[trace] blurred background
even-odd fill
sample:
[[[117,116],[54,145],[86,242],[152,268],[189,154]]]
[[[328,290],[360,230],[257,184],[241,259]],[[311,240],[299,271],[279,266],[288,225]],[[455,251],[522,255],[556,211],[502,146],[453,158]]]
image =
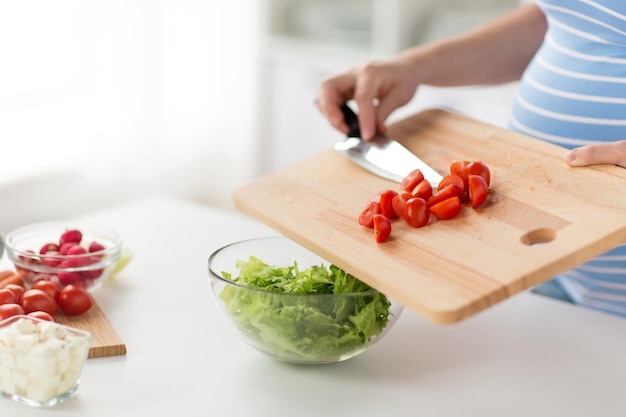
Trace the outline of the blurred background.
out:
[[[0,230],[5,231],[25,223],[69,217],[143,195],[166,193],[233,210],[231,192],[252,179],[327,149],[341,137],[318,113],[313,103],[320,83],[327,76],[372,58],[386,56],[412,45],[463,31],[514,9],[520,0],[111,0],[105,2],[90,0],[0,0]],[[453,89],[421,88],[414,101],[392,115],[391,122],[427,107],[446,106],[494,124],[505,125],[514,85],[495,87],[472,87]]]

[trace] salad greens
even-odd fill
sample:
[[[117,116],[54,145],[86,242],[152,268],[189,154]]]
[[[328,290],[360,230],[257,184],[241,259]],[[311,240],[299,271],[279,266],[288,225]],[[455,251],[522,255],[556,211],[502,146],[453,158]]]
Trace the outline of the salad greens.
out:
[[[323,265],[309,267],[301,270],[295,261],[291,266],[281,267],[271,266],[253,256],[247,261],[237,261],[236,265],[240,272],[237,278],[226,272],[222,273],[225,278],[245,287],[226,286],[219,295],[238,328],[262,350],[288,357],[300,357],[310,359],[335,358],[367,346],[370,340],[381,333],[390,319],[390,301],[381,293],[334,265],[327,267]],[[312,298],[310,294],[321,294]],[[253,287],[262,291],[249,290]]]

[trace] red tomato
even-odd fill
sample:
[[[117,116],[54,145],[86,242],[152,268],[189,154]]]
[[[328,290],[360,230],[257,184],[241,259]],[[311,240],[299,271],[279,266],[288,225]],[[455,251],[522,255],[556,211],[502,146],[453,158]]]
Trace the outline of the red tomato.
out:
[[[389,238],[391,231],[391,223],[388,218],[381,214],[375,214],[373,217],[375,235],[375,239],[377,243],[383,242]]]
[[[370,228],[374,227],[373,219],[374,215],[381,213],[381,208],[380,203],[376,201],[371,200],[366,203],[365,207],[359,215],[358,221],[360,225],[366,227]]]
[[[468,180],[469,193],[470,201],[470,205],[475,208],[483,204],[486,199],[488,192],[488,187],[487,182],[484,177],[477,175],[469,175]]]
[[[448,199],[452,197],[457,196],[457,189],[453,184],[449,184],[438,191],[427,201],[427,205],[430,207],[438,203]]]
[[[455,186],[457,190],[457,195],[462,199],[466,192],[466,183],[463,178],[459,175],[455,174],[451,174],[444,177],[439,184],[438,191],[442,189],[446,186],[451,184]]]
[[[404,218],[407,223],[412,227],[418,228],[427,225],[429,220],[430,213],[427,205],[425,200],[418,197],[414,197],[406,202],[404,210]]]
[[[421,182],[415,187],[413,192],[414,196],[427,200],[432,197],[433,190],[432,185],[426,180],[424,180]]]
[[[32,285],[31,289],[37,289],[41,290],[55,300],[56,300],[60,291],[60,287],[58,283],[51,281],[41,280],[36,282]]]
[[[463,175],[465,168],[470,162],[471,161],[453,161],[450,166],[450,174],[457,175],[462,177],[465,175]]]
[[[395,213],[397,217],[403,217],[404,207],[406,203],[406,202],[405,198],[401,195],[396,195],[392,200],[392,206]]]
[[[416,186],[424,180],[423,173],[419,169],[415,169],[404,178],[400,185],[401,189],[408,192],[413,192]]]
[[[466,165],[464,170],[465,174],[465,178],[469,179],[469,175],[478,175],[484,178],[488,187],[490,184],[490,177],[491,177],[489,168],[483,163],[479,161],[473,161]]]
[[[393,219],[397,216],[393,208],[392,201],[394,197],[398,195],[398,193],[392,190],[386,190],[380,193],[380,204],[381,214],[389,219]]]
[[[434,214],[437,218],[442,220],[449,219],[455,216],[460,212],[461,206],[461,201],[457,195],[440,202],[430,206],[430,212]]]
[[[74,285],[68,285],[61,290],[58,299],[58,305],[62,312],[68,315],[77,315],[85,313],[92,307],[93,303],[91,296],[84,288]]]
[[[2,304],[4,305],[0,305],[0,321],[4,320],[10,317],[17,315],[22,315],[26,314],[22,306],[18,304]]]
[[[13,304],[18,303],[19,299],[14,292],[9,289],[3,288],[4,289],[0,289],[0,305],[9,304]]]
[[[9,284],[5,286],[5,289],[7,289],[13,292],[17,298],[17,303],[26,290],[25,289],[22,285],[13,284]]]
[[[27,314],[28,316],[36,318],[42,320],[53,322],[55,322],[53,316],[46,312],[42,311],[36,311]]]
[[[44,291],[36,289],[31,289],[26,291],[20,300],[20,303],[27,314],[36,311],[43,311],[53,315],[57,312],[58,308],[57,302]]]

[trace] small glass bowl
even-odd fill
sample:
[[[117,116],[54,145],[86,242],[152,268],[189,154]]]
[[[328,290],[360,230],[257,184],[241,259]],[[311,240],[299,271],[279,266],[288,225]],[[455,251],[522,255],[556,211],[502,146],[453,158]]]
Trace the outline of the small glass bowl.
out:
[[[383,337],[397,320],[403,308],[401,304],[373,289],[363,292],[324,294],[307,293],[301,294],[268,291],[239,284],[225,278],[223,271],[236,278],[239,274],[236,261],[248,261],[252,255],[270,266],[288,267],[297,262],[297,267],[301,271],[311,266],[329,265],[329,263],[307,249],[284,237],[268,237],[237,242],[221,248],[210,255],[208,263],[211,291],[215,302],[222,315],[244,341],[254,348],[280,361],[299,364],[328,364],[347,360],[365,352]],[[354,324],[357,310],[377,306],[377,310],[371,309],[366,323]],[[367,336],[359,330],[364,326],[377,329]]]
[[[5,240],[7,255],[19,272],[24,272],[26,285],[29,286],[39,279],[47,279],[58,282],[61,287],[71,284],[82,286],[92,293],[106,281],[113,271],[122,251],[122,239],[116,232],[105,227],[67,222],[44,222],[24,226],[13,230],[8,233]],[[58,244],[60,236],[66,231],[73,229],[81,231],[82,235],[81,245],[85,247],[93,242],[99,243],[102,248],[95,251],[90,251],[86,248],[87,252],[83,254],[67,255],[62,255],[56,251],[48,252],[44,254],[40,253],[42,246],[50,244]]]
[[[17,315],[0,322],[0,395],[11,400],[34,407],[49,407],[60,403],[73,396],[78,388],[83,367],[88,355],[91,337],[90,333],[53,322],[42,320],[29,316]]]

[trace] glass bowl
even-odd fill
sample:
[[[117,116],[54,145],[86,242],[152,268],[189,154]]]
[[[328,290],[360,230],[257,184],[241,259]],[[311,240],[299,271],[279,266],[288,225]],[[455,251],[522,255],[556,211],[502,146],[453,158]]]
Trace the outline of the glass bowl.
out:
[[[244,341],[257,350],[283,362],[302,364],[325,364],[344,361],[364,352],[381,339],[397,320],[403,308],[401,304],[357,280],[305,248],[284,237],[268,237],[237,242],[218,249],[209,258],[208,265],[212,296],[221,314]],[[243,277],[234,282],[243,270],[251,282],[264,275],[272,277],[263,281],[275,283],[263,288],[254,287],[254,283],[244,283]],[[314,279],[307,278],[310,269],[327,271],[319,275],[311,273]],[[321,293],[330,290],[334,293]]]
[[[94,291],[106,281],[113,271],[122,252],[122,240],[116,232],[108,228],[95,225],[79,224],[68,222],[43,222],[29,225],[12,230],[6,235],[5,244],[8,257],[13,263],[18,272],[23,272],[26,286],[30,286],[37,280],[46,279],[58,282],[61,287],[71,284],[82,286],[89,291]],[[69,231],[79,231],[81,235],[60,238]]]
[[[55,405],[73,396],[78,388],[83,367],[88,355],[91,337],[90,333],[53,322],[41,320],[32,317],[20,315],[11,317],[0,322],[0,396],[34,407],[46,407]]]

